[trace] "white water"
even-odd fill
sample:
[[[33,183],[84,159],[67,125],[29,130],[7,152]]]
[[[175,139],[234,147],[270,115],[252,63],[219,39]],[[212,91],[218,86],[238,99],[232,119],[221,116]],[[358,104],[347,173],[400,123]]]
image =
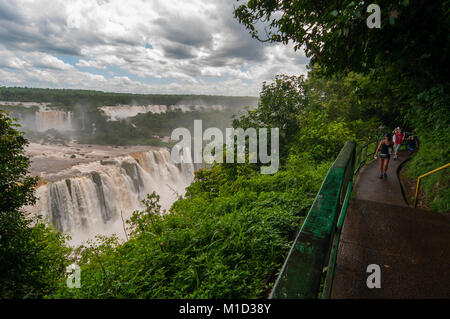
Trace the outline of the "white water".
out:
[[[121,211],[125,220],[129,218],[134,210],[143,208],[141,201],[148,194],[154,191],[160,196],[160,204],[167,210],[177,198],[177,194],[184,195],[185,189],[193,179],[194,167],[190,164],[175,165],[171,160],[169,151],[165,149],[152,151],[137,152],[127,156],[84,164],[78,165],[72,168],[80,172],[79,176],[60,180],[40,186],[36,192],[38,199],[37,204],[31,208],[31,213],[48,216],[50,220],[60,231],[70,234],[72,238],[71,244],[76,245],[99,234],[107,235],[115,233],[121,238],[125,237],[121,215]]]
[[[36,130],[41,132],[46,131],[50,129],[55,129],[59,131],[64,131],[73,130],[72,121],[72,116],[73,118],[72,112],[59,111],[55,110],[41,110],[35,113],[35,122]]]
[[[170,106],[164,105],[128,105],[108,106],[104,106],[100,107],[100,109],[110,121],[116,121],[127,118],[135,116],[139,114],[150,113],[158,114],[165,113],[169,111],[174,111],[179,110],[183,112],[196,111],[205,111],[210,110],[223,111],[224,107],[221,105],[213,105],[207,106],[199,105],[193,106],[183,105],[171,105]]]
[[[73,112],[70,112],[58,110],[49,107],[50,103],[24,102],[18,102],[0,101],[0,105],[13,106],[22,106],[27,108],[36,107],[40,109],[33,114],[24,116],[19,114],[14,116],[18,118],[18,123],[22,126],[30,130],[34,130],[40,132],[44,132],[50,129],[54,129],[60,131],[68,131],[73,130]]]

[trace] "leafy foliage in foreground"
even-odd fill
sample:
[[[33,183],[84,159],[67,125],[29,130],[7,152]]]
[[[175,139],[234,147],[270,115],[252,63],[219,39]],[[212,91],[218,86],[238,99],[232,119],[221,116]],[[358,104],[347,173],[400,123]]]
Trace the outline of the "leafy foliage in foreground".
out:
[[[56,289],[58,283],[64,278],[65,272],[66,259],[70,249],[64,246],[66,237],[52,228],[48,227],[44,222],[38,219],[28,219],[20,208],[24,205],[33,204],[35,199],[33,193],[36,179],[27,175],[29,160],[25,157],[23,148],[26,142],[22,134],[17,131],[11,119],[4,113],[0,111],[0,247],[0,298],[38,298],[50,293]]]
[[[419,151],[411,160],[407,165],[406,176],[414,180],[419,176],[426,173],[431,170],[442,166],[448,163],[450,156],[450,151],[438,144],[432,143],[433,139],[425,135],[420,138],[421,141]],[[425,192],[425,206],[437,211],[444,213],[450,212],[450,172],[446,169],[426,177],[422,179],[421,186],[421,192]]]

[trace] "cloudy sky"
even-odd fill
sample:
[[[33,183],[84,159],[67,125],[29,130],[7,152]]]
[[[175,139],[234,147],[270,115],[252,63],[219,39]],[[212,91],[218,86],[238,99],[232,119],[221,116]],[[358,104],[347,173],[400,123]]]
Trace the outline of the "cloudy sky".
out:
[[[263,44],[253,39],[232,16],[234,0],[60,0],[0,0],[0,85],[37,87],[90,89],[119,92],[146,93],[178,93],[236,95],[258,95],[263,81],[270,81],[277,74],[306,74],[306,59],[303,52],[294,52],[291,46]]]

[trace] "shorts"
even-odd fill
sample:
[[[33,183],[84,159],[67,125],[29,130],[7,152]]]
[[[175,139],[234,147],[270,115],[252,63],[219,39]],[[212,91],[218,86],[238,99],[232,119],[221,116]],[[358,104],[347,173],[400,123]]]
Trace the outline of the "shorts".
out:
[[[399,148],[400,148],[401,144],[395,144],[394,148],[394,152],[397,153]]]
[[[388,154],[380,153],[379,156],[381,158],[385,158],[389,159],[390,157],[390,155]]]

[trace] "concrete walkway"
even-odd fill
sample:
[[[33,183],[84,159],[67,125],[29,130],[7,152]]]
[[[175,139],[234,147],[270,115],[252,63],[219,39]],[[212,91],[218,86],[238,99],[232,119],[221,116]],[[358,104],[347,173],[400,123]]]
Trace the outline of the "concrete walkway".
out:
[[[355,185],[356,197],[350,201],[341,236],[331,298],[450,298],[450,216],[430,211],[409,208],[403,199],[396,171],[401,162],[391,159],[387,180],[379,179],[378,162],[374,161],[365,166],[361,172]],[[366,282],[369,275],[366,271],[369,264],[379,265],[381,269],[381,288],[368,288]],[[406,159],[406,154],[401,154],[401,160]]]

